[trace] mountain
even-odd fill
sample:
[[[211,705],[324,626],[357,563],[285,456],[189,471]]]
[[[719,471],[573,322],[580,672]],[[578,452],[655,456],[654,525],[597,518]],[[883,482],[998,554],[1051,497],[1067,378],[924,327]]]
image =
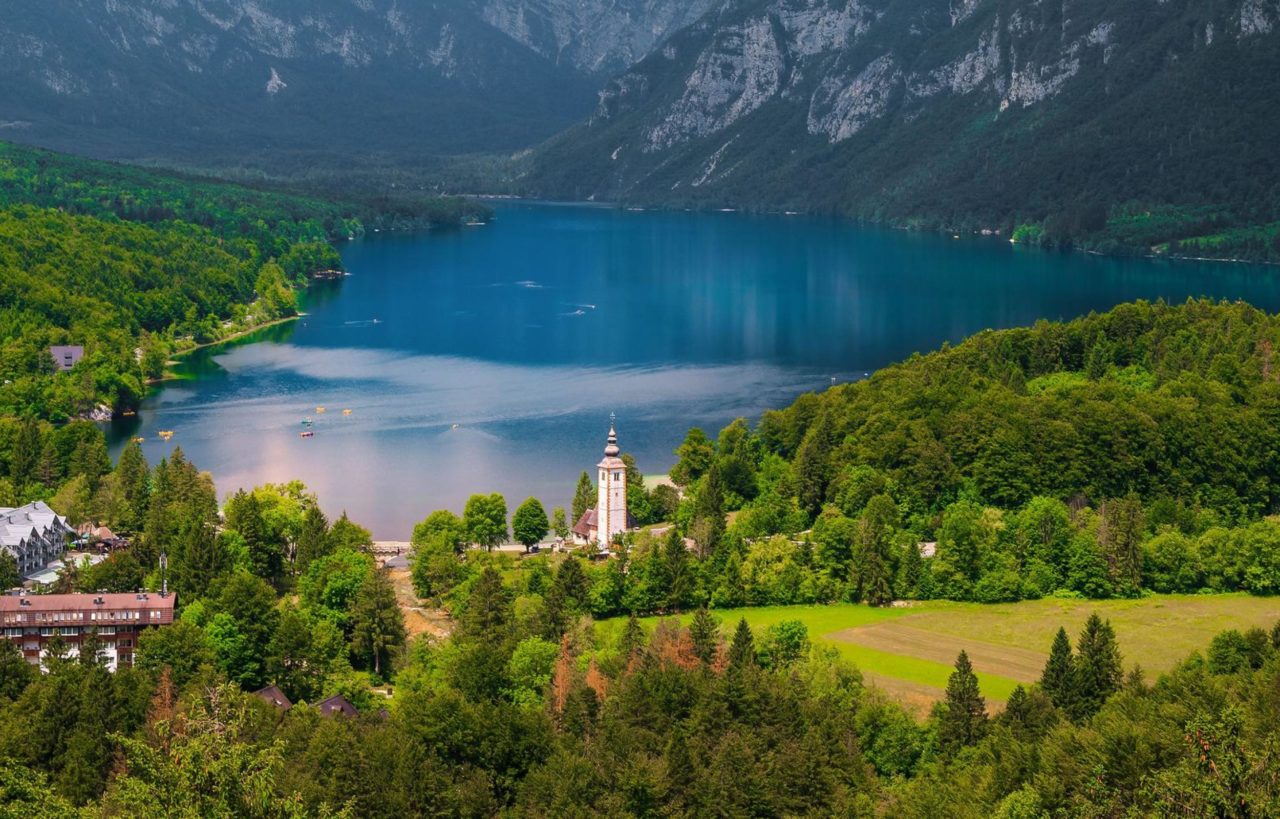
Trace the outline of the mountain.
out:
[[[219,157],[322,151],[336,156],[377,152],[406,156],[512,150],[539,142],[584,117],[607,76],[644,56],[657,40],[706,11],[708,0],[420,0],[50,0],[8,8],[0,27],[0,137],[93,155],[117,158],[173,158],[217,164]]]
[[[1038,234],[1093,235],[1138,245],[1244,230],[1280,221],[1280,185],[1274,143],[1280,124],[1280,1],[1262,0],[725,0],[606,86],[591,117],[541,148],[528,163],[519,185],[542,195],[681,205],[729,205],[833,211],[885,220],[1010,229],[1020,221],[1034,222]],[[1280,234],[1267,227],[1262,233],[1280,253]]]

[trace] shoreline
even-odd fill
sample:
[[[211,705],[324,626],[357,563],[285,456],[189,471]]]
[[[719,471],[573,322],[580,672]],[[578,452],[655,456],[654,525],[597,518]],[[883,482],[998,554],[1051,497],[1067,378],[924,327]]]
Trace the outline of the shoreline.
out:
[[[300,312],[295,315],[280,318],[265,322],[243,329],[223,338],[194,345],[173,353],[165,363],[165,373],[161,377],[153,379],[147,379],[145,383],[149,386],[157,385],[170,381],[181,379],[171,372],[171,367],[179,363],[184,358],[199,350],[234,342],[254,333],[276,326],[295,321],[306,316],[305,312]]]

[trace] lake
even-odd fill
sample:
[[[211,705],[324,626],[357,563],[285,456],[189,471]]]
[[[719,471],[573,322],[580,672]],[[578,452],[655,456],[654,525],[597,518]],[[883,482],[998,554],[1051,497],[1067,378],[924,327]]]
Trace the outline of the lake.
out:
[[[378,235],[346,243],[341,249],[350,277],[314,285],[304,297],[305,317],[232,344],[197,351],[180,367],[183,378],[154,391],[137,416],[112,424],[115,453],[131,435],[145,436],[144,452],[153,464],[176,445],[214,477],[222,497],[240,487],[300,478],[316,493],[331,518],[344,510],[383,539],[407,539],[413,523],[439,507],[460,511],[470,493],[501,491],[512,509],[527,496],[568,507],[577,476],[600,459],[611,413],[616,413],[620,442],[647,474],[665,474],[688,427],[701,426],[712,435],[737,416],[757,419],[765,409],[784,406],[803,391],[816,390],[981,330],[1077,316],[1137,298],[1179,300],[1201,295],[1246,300],[1270,310],[1280,309],[1280,280],[1271,267],[1109,258],[1021,249],[999,239],[973,239],[868,228],[833,219],[717,213],[641,212],[582,205],[499,203],[492,225],[411,235]],[[300,439],[301,421],[313,418],[315,437]],[[171,442],[159,441],[158,430],[174,430]]]

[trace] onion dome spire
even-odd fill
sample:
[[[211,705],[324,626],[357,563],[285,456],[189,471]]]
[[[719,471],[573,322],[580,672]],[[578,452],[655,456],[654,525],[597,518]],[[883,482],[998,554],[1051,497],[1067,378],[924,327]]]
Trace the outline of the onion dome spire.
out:
[[[610,419],[610,428],[604,453],[605,457],[616,457],[620,454],[620,449],[617,442],[617,436],[615,426],[615,416],[611,412]]]

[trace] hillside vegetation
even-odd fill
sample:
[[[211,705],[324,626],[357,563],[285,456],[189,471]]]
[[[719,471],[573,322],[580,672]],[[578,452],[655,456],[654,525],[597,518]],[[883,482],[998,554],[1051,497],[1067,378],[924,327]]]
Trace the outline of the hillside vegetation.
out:
[[[545,144],[524,167],[516,186],[545,195],[680,206],[724,206],[830,212],[894,223],[964,230],[990,229],[1027,241],[1108,251],[1280,260],[1280,169],[1271,146],[1280,116],[1272,102],[1280,93],[1280,7],[1262,2],[1083,0],[1067,4],[995,0],[822,0],[745,0],[720,5],[607,85],[591,119]]]
[[[233,331],[296,313],[293,290],[313,272],[341,265],[332,241],[363,233],[366,227],[393,228],[447,224],[486,214],[483,208],[458,201],[434,198],[338,203],[151,172],[0,144],[0,356],[0,414],[62,421],[103,405],[117,412],[138,406],[146,379],[159,376],[169,354],[192,344],[216,340]],[[86,358],[71,371],[55,373],[49,345],[83,345]]]

